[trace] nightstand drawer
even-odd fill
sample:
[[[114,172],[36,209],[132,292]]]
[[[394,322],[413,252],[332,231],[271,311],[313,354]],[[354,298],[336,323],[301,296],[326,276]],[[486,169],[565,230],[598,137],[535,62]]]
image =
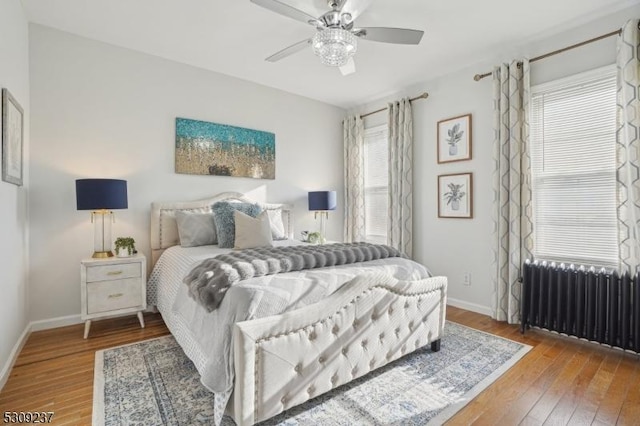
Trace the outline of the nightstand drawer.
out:
[[[141,276],[141,265],[138,261],[134,263],[128,263],[108,265],[94,265],[86,267],[86,281],[91,282],[111,280],[119,280],[128,278],[139,277]]]
[[[91,315],[97,313],[141,306],[143,304],[140,278],[125,279],[109,281],[87,283],[87,314]]]

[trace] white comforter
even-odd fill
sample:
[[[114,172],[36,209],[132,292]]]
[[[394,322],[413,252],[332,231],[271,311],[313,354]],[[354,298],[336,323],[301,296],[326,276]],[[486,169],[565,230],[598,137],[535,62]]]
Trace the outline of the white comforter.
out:
[[[307,270],[253,278],[237,283],[228,290],[219,308],[210,313],[188,296],[188,287],[181,280],[193,267],[195,263],[231,250],[212,246],[185,248],[175,246],[166,250],[157,263],[152,273],[148,284],[149,304],[157,306],[170,330],[200,374],[203,385],[213,392],[229,395],[233,385],[233,357],[231,340],[234,323],[277,314],[317,302],[359,274],[376,271],[385,271],[400,280],[417,280],[429,277],[431,273],[423,266],[408,259],[391,258],[334,267]],[[273,242],[277,245],[301,244],[288,240]]]

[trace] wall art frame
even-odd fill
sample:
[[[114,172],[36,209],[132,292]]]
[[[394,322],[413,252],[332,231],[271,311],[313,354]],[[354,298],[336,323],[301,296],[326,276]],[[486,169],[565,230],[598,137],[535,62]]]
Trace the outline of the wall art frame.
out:
[[[469,219],[473,218],[473,175],[470,171],[466,173],[444,174],[438,176],[438,218],[444,218]]]
[[[467,114],[441,120],[437,124],[437,164],[461,161],[472,160],[472,114]]]
[[[2,162],[2,180],[9,183],[19,186],[23,186],[23,162],[24,128],[24,111],[18,102],[11,94],[8,89],[4,88],[2,90]]]
[[[244,177],[260,179],[275,179],[276,154],[274,133],[215,123],[177,117],[176,122],[175,159],[175,173],[187,174]]]

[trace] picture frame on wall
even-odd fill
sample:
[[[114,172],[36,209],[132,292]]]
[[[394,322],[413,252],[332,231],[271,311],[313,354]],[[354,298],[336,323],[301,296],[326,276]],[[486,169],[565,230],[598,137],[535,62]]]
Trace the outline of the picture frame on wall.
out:
[[[472,114],[463,115],[442,120],[437,123],[437,160],[438,164],[452,162],[470,160],[472,159]]]
[[[274,133],[222,124],[177,117],[176,121],[175,158],[175,173],[187,174],[244,177],[259,179],[275,179],[276,154],[275,139]]]
[[[5,87],[2,91],[2,129],[1,133],[2,143],[2,180],[19,186],[23,186],[23,153],[24,123],[23,110],[21,106]]]
[[[458,173],[454,174],[446,174],[438,176],[438,218],[450,218],[469,219],[473,218],[473,178],[472,173]]]

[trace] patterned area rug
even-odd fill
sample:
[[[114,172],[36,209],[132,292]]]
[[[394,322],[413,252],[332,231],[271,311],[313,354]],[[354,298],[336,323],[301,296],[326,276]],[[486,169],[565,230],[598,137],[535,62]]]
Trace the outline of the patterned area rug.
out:
[[[447,321],[440,351],[434,354],[428,346],[354,381],[287,411],[260,424],[262,425],[409,425],[442,424],[506,371],[529,351],[532,347],[452,323]],[[96,352],[93,416],[94,425],[124,425],[133,424],[156,425],[213,425],[213,395],[201,385],[197,371],[171,336]],[[236,424],[226,415],[221,424],[228,426]]]

